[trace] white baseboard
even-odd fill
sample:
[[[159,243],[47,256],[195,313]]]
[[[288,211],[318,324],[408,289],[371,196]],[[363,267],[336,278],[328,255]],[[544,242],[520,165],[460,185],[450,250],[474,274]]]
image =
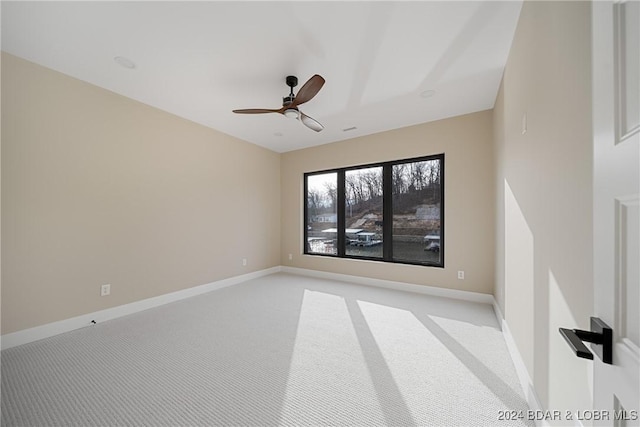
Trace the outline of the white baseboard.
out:
[[[56,335],[92,325],[94,321],[98,323],[124,316],[201,294],[237,284],[256,278],[279,272],[284,272],[306,276],[336,280],[359,284],[437,296],[490,304],[493,300],[491,295],[479,293],[398,282],[312,270],[289,267],[279,266],[222,280],[118,306],[99,311],[78,316],[3,335],[0,338],[0,346],[3,350]]]
[[[292,267],[282,266],[281,269],[282,272],[324,279],[341,281],[363,285],[412,292],[429,295],[482,303],[492,304],[493,300],[493,296],[488,294],[422,285],[391,281],[358,276],[348,275],[315,270],[304,269]]]
[[[1,346],[3,350],[84,327],[92,325],[92,321],[98,323],[138,312],[212,291],[244,282],[253,279],[276,273],[281,271],[281,266],[270,268],[225,279],[138,301],[75,317],[23,330],[3,335],[0,339]]]
[[[524,361],[501,311],[501,309],[494,298],[492,302],[494,311],[500,325],[507,347],[514,365],[526,400],[530,409],[534,411],[545,411],[538,397],[534,387],[533,382],[529,374]],[[551,424],[544,420],[536,420],[534,425],[541,427],[547,427]]]
[[[335,280],[364,285],[449,298],[492,305],[518,376],[527,402],[531,410],[544,411],[536,393],[531,378],[499,307],[492,295],[487,294],[399,282],[313,270],[282,266],[262,270],[142,300],[119,306],[43,325],[0,336],[0,346],[2,350],[53,336],[92,325],[92,321],[99,323],[209,292],[248,281],[257,278],[280,272],[331,280]],[[537,426],[546,427],[550,425],[545,421],[536,421]]]

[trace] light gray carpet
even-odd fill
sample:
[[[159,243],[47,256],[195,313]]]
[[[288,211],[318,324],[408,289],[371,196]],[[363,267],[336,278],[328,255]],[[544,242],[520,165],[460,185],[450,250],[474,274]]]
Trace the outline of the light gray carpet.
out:
[[[186,300],[11,349],[2,352],[2,426],[75,426],[298,425],[499,426],[498,415],[503,410],[527,410],[512,362],[490,306],[285,274],[276,274]]]

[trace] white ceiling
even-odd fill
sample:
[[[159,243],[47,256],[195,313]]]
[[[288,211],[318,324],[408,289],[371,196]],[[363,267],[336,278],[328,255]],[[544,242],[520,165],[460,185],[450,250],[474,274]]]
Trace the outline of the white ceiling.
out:
[[[417,2],[61,2],[2,2],[2,50],[277,152],[283,152],[492,108],[520,12],[521,1]],[[319,134],[280,114],[238,115],[230,110],[242,108],[279,108],[288,92],[284,77],[291,74],[299,76],[297,91],[312,74],[321,74],[327,82],[316,97],[299,108],[326,127]],[[122,67],[113,60],[117,56],[127,57],[137,65],[133,71]],[[436,91],[432,97],[420,96],[426,91]]]

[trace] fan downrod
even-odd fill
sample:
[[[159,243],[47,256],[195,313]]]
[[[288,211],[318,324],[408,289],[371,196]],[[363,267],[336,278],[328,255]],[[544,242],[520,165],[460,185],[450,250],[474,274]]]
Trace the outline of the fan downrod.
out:
[[[287,106],[292,103],[295,97],[294,93],[293,92],[293,88],[298,85],[298,80],[296,76],[287,76],[286,79],[286,83],[290,88],[290,92],[289,96],[283,98],[283,106]]]

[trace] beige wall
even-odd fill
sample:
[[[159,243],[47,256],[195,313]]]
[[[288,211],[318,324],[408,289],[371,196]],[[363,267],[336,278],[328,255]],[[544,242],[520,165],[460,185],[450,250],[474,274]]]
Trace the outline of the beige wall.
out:
[[[557,332],[559,326],[586,328],[592,306],[591,153],[589,4],[580,2],[525,2],[495,109],[280,155],[3,53],[2,60],[2,334],[281,264],[289,266],[495,294],[544,406],[550,409],[589,409],[591,363],[574,357]],[[445,152],[446,269],[302,255],[302,180],[304,172]],[[112,296],[100,298],[98,287],[106,282],[112,284]],[[523,113],[527,113],[528,133],[521,134]],[[457,280],[457,270],[466,270],[466,280]],[[240,258],[248,258],[249,266],[242,268]]]
[[[2,55],[2,330],[3,334],[274,266],[280,265],[280,155],[12,56]],[[111,296],[100,297],[100,285],[111,283]],[[248,258],[248,266],[243,267],[240,259]]]
[[[496,146],[497,244],[495,294],[544,407],[549,409],[584,410],[591,408],[590,372],[592,363],[574,356],[558,332],[559,327],[587,329],[593,305],[592,290],[593,235],[592,230],[592,176],[590,42],[590,5],[585,2],[525,2],[494,111],[494,129]],[[528,131],[522,135],[522,115],[527,113]]]
[[[381,133],[326,145],[285,153],[281,160],[282,200],[282,264],[288,266],[382,279],[486,293],[492,293],[494,281],[494,228],[495,214],[493,178],[494,170],[492,144],[492,115],[491,110]],[[303,173],[325,169],[421,156],[445,153],[445,268],[427,267],[303,255]],[[465,270],[465,280],[457,279],[457,270]],[[288,260],[288,254],[293,254],[293,260]]]

